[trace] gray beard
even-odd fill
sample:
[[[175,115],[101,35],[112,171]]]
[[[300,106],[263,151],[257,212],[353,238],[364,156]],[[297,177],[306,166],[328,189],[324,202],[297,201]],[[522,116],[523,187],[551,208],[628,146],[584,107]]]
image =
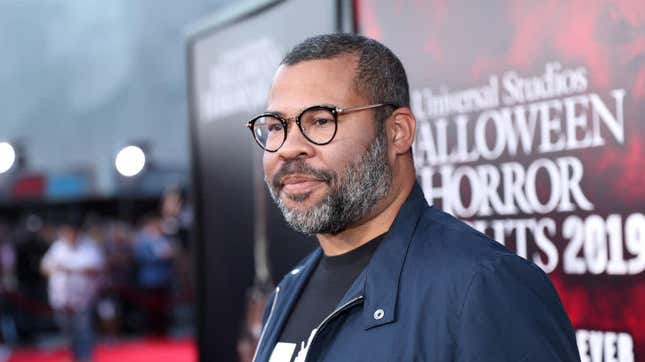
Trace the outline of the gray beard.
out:
[[[392,180],[392,171],[388,163],[387,154],[387,140],[385,132],[379,132],[375,140],[361,157],[348,165],[339,176],[332,172],[312,169],[302,161],[294,160],[292,165],[287,164],[277,173],[272,182],[265,178],[270,193],[274,201],[283,214],[288,224],[296,231],[307,234],[331,233],[336,234],[346,229],[360,220],[370,212],[377,202],[384,198],[389,192]],[[279,196],[279,176],[296,172],[310,174],[330,184],[330,192],[320,203],[304,210],[290,209]],[[290,197],[293,201],[303,201],[309,194]]]

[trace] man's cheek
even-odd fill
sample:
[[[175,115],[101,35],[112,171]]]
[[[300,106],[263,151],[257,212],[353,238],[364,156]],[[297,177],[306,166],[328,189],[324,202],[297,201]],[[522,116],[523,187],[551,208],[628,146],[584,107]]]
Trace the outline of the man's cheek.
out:
[[[273,181],[273,178],[275,174],[275,170],[269,165],[265,163],[263,168],[265,181],[269,183],[270,185]]]

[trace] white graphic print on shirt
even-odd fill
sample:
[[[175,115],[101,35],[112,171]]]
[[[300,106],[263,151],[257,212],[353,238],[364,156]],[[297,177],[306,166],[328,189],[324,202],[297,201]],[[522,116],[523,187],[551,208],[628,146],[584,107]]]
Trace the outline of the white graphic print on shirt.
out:
[[[278,342],[274,348],[270,357],[269,362],[291,362],[293,357],[296,350],[297,344],[295,343]],[[317,329],[313,329],[306,343],[303,340],[300,344],[300,348],[297,353],[293,362],[304,362],[306,358],[308,351],[314,336],[315,336]]]

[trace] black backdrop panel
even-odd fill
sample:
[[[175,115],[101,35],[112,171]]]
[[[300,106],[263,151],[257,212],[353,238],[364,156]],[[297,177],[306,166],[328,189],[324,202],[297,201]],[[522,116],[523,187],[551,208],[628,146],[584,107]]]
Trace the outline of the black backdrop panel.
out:
[[[237,361],[236,343],[244,314],[245,291],[251,286],[254,276],[254,238],[258,237],[256,218],[260,216],[266,223],[266,237],[269,243],[270,267],[274,283],[316,245],[313,241],[288,229],[278,211],[261,188],[261,153],[244,125],[252,115],[264,109],[272,75],[285,52],[298,42],[311,35],[336,31],[340,27],[342,15],[337,2],[328,0],[260,1],[254,6],[241,7],[228,15],[220,13],[189,36],[187,49],[189,78],[191,142],[196,214],[196,268],[199,299],[197,325],[200,361]],[[257,200],[253,195],[259,195],[263,200]]]

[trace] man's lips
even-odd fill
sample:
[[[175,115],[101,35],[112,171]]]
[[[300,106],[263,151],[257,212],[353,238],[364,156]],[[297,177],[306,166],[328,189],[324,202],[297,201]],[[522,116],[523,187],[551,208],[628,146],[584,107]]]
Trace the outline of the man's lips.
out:
[[[283,178],[280,183],[283,191],[289,194],[299,194],[306,193],[312,191],[316,187],[325,182],[324,181],[310,176],[300,175],[290,175]]]

